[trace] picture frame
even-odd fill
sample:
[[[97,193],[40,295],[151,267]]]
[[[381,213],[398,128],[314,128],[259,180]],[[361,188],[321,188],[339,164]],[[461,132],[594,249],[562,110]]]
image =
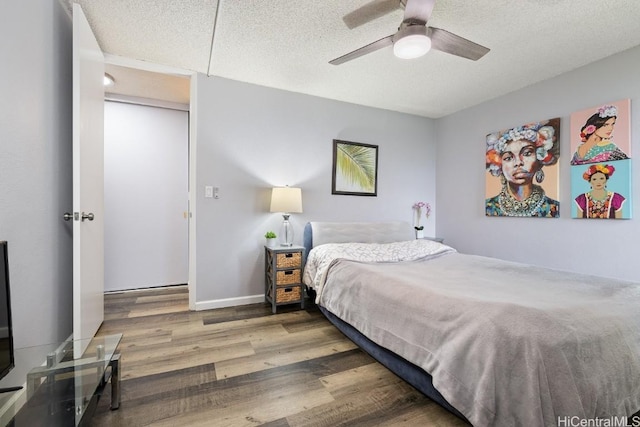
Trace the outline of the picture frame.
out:
[[[332,189],[332,194],[339,195],[377,196],[378,149],[377,145],[367,144],[356,142],[333,139],[333,146]]]

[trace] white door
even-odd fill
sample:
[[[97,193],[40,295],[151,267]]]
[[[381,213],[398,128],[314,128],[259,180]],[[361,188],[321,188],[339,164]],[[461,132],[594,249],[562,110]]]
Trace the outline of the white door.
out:
[[[73,216],[73,340],[88,339],[94,336],[104,318],[104,228],[103,221],[104,201],[103,176],[104,172],[103,151],[104,129],[104,57],[80,5],[74,2],[73,7]],[[84,352],[85,348],[75,348],[77,358]]]

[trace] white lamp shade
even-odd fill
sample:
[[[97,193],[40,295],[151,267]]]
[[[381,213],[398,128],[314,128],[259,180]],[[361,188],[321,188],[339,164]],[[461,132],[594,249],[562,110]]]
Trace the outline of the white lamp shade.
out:
[[[276,187],[272,189],[270,212],[295,213],[302,213],[302,203],[301,190],[300,188],[284,187]]]

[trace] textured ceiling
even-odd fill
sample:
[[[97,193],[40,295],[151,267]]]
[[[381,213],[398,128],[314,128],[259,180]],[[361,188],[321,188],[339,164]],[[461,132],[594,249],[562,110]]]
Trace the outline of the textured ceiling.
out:
[[[338,66],[330,65],[328,61],[395,32],[402,19],[402,9],[352,30],[347,29],[341,17],[371,0],[219,0],[122,0],[62,0],[81,4],[104,53],[236,80],[358,104],[435,118],[449,114],[549,78],[640,44],[640,2],[632,0],[437,0],[428,25],[447,30],[492,49],[487,55],[476,62],[435,51],[415,60],[396,59],[389,47]]]
[[[143,102],[147,99],[162,101],[161,105],[171,106],[171,104],[179,104],[182,108],[187,109],[190,101],[190,81],[188,77],[184,76],[154,72],[111,64],[105,64],[105,72],[114,78],[115,84],[105,88],[106,97],[109,99],[116,99],[135,102]]]

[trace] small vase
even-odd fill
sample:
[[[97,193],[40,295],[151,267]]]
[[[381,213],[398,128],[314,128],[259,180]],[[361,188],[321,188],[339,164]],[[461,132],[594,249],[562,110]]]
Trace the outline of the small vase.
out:
[[[270,248],[272,248],[276,246],[276,239],[274,238],[267,238],[266,241],[266,246]]]
[[[424,230],[416,230],[416,239],[420,239],[424,238]]]

